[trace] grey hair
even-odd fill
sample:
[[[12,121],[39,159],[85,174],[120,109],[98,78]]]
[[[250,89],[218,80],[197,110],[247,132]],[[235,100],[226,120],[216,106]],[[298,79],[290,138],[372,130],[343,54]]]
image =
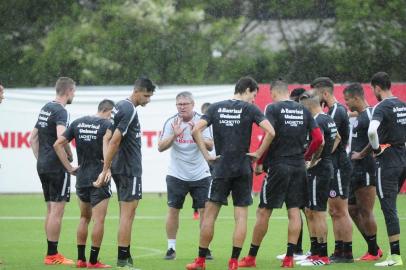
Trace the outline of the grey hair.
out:
[[[178,93],[176,97],[176,100],[179,100],[177,99],[184,97],[182,98],[187,98],[194,102],[194,98],[192,93],[188,91],[184,91],[179,93]]]

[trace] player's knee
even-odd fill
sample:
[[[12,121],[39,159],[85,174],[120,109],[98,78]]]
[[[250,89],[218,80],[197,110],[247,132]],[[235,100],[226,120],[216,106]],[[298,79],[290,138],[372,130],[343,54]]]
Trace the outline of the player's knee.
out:
[[[262,222],[260,223],[267,222],[270,216],[270,212],[268,211],[271,211],[265,208],[258,208],[257,211],[256,215],[257,219],[257,222]]]
[[[314,219],[314,215],[312,210],[308,209],[306,209],[305,212],[306,216],[309,221],[313,221]]]
[[[89,224],[91,219],[91,215],[83,214],[80,216],[80,222],[82,223]]]
[[[330,216],[334,219],[339,219],[345,217],[348,212],[344,209],[336,208],[330,208],[329,211]]]

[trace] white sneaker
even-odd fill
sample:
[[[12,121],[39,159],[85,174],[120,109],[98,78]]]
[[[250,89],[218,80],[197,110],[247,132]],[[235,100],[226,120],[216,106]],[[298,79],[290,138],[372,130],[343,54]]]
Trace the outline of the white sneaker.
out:
[[[294,254],[294,261],[301,261],[306,260],[306,258],[310,255],[311,255],[310,251],[309,251],[305,254]],[[285,258],[286,254],[280,254],[282,255],[278,255],[275,257],[279,260],[283,260]]]
[[[403,262],[401,256],[396,254],[392,254],[394,255],[388,255],[386,260],[378,263],[375,263],[375,266],[380,267],[398,266],[402,266],[403,264]]]

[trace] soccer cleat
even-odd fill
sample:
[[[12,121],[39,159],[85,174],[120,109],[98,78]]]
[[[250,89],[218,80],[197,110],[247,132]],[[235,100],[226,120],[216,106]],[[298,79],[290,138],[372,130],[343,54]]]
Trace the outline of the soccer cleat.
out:
[[[117,269],[124,270],[140,270],[138,269],[134,267],[133,268],[132,258],[130,263],[130,258],[122,260],[118,259],[117,262]]]
[[[61,264],[64,265],[73,265],[75,264],[73,260],[65,258],[62,254],[58,253],[54,255],[47,255],[44,259],[44,264],[49,265]]]
[[[238,262],[238,266],[241,267],[256,267],[256,257],[248,255],[249,256],[244,257]]]
[[[294,253],[294,261],[301,261],[305,260],[311,255],[310,251],[305,254],[301,253],[302,254],[296,253]],[[281,254],[276,256],[277,259],[282,260],[285,258],[286,254]]]
[[[375,266],[381,267],[398,266],[402,266],[403,264],[403,262],[401,256],[396,254],[391,254],[393,255],[388,255],[386,260],[378,263],[375,263]]]
[[[353,263],[354,261],[354,259],[351,253],[351,255],[344,255],[343,253],[337,254],[338,253],[333,253],[329,258],[332,264],[333,263]]]
[[[285,256],[285,257],[282,262],[281,267],[286,268],[292,268],[294,267],[294,263],[293,256]]]
[[[324,257],[318,257],[317,259],[311,260],[306,261],[301,264],[301,266],[318,266],[329,265],[331,263],[329,259],[330,258],[326,256]]]
[[[356,259],[356,261],[376,261],[380,259],[383,255],[383,251],[380,249],[378,249],[377,255],[373,255],[368,252],[366,253],[361,257]]]
[[[214,258],[211,253],[211,251],[209,248],[206,255],[206,260],[213,260]]]
[[[99,261],[98,261],[94,264],[92,264],[89,262],[88,261],[87,268],[111,268],[112,266],[105,264],[104,264]]]
[[[174,249],[170,248],[171,249],[168,249],[164,258],[166,260],[174,260],[176,257],[176,251]]]
[[[130,255],[127,260],[130,265],[133,265],[133,258],[130,256],[132,255]]]
[[[310,262],[316,260],[320,259],[319,258],[319,256],[317,255],[309,255],[311,256],[307,256],[304,260],[298,261],[296,261],[296,264],[300,265],[304,263]]]
[[[238,270],[238,260],[233,258],[232,257],[229,261],[228,266],[228,270]]]
[[[87,266],[87,265],[86,261],[80,260],[78,260],[76,264],[76,268],[86,268]]]
[[[205,270],[206,267],[205,262],[205,258],[201,257],[199,257],[195,259],[194,262],[186,265],[186,269],[189,270]]]

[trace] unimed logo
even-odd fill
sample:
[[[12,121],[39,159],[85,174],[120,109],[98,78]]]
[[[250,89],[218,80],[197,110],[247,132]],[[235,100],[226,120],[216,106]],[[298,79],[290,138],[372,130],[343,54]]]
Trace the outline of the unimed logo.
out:
[[[29,140],[31,132],[29,131],[5,131],[0,133],[0,148],[9,149],[30,148]],[[142,131],[142,137],[145,141],[145,146],[148,148],[152,148],[157,143],[157,139],[160,135],[160,131]],[[74,142],[72,146],[75,146]]]
[[[26,131],[28,132],[15,131],[11,131],[7,132],[0,133],[0,148],[29,148],[30,146],[29,141],[29,137],[31,133],[32,132]]]

